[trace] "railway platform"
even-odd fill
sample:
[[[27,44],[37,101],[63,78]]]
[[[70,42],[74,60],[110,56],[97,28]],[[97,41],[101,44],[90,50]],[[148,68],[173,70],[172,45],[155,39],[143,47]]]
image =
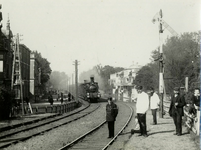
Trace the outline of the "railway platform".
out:
[[[200,141],[199,137],[192,133],[188,131],[186,127],[182,126],[182,136],[179,136],[173,135],[175,132],[175,127],[173,121],[173,119],[167,115],[166,115],[162,118],[157,117],[158,121],[158,125],[152,125],[152,118],[151,111],[148,111],[147,116],[147,125],[148,137],[139,136],[138,137],[139,133],[136,133],[131,136],[130,136],[123,149],[126,150],[175,150],[179,150],[177,149],[184,150],[190,150],[188,149],[194,150],[198,150],[200,146],[199,145],[199,141]],[[132,128],[128,129],[129,130]]]
[[[51,118],[62,114],[58,113],[48,113],[42,112],[44,113],[40,113],[34,114],[36,113],[30,114],[26,114],[22,116],[21,115],[17,115],[17,117],[10,118],[9,120],[1,120],[0,123],[0,132],[6,130],[12,129],[13,127],[17,127],[25,125],[30,124],[33,122],[37,122],[41,120],[48,119],[46,118]],[[45,108],[50,107],[50,106],[49,102],[47,102],[43,101],[45,102],[33,103],[30,105],[33,107],[38,107],[45,110]],[[54,106],[60,106],[61,104],[61,102],[57,101],[55,101],[53,105]],[[69,113],[76,111],[76,108],[75,110],[71,110]],[[26,105],[25,103],[25,107],[28,107],[27,103]],[[65,102],[63,103],[67,103],[69,102]]]

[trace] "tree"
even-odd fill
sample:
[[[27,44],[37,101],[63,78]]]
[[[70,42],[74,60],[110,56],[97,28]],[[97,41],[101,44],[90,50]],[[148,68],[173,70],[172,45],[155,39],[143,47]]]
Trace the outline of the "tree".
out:
[[[167,39],[167,41],[163,48],[164,50],[165,60],[164,58],[165,64],[165,74],[172,79],[168,84],[169,84],[168,88],[171,89],[175,86],[184,86],[185,81],[185,77],[189,77],[189,85],[190,89],[195,88],[195,85],[192,85],[196,82],[197,83],[199,82],[200,64],[199,44],[198,39],[196,39],[200,34],[200,32],[195,32],[191,33],[184,33],[179,37],[174,37]]]
[[[100,76],[102,77],[103,81],[103,86],[106,93],[108,92],[111,93],[112,88],[109,83],[108,80],[109,82],[110,76],[110,75],[121,71],[125,69],[121,67],[114,67],[107,65],[103,67],[100,69]]]
[[[50,67],[50,61],[49,63],[47,59],[42,57],[41,53],[39,53],[36,51],[32,52],[35,54],[36,62],[37,60],[39,65],[38,66],[41,70],[41,87],[44,91],[45,87],[45,85],[50,78],[50,75],[52,71]]]
[[[196,87],[199,87],[200,81],[200,47],[199,38],[201,34],[200,30],[199,32],[186,33],[182,33],[180,37],[174,37],[168,38],[167,37],[166,42],[163,46],[164,69],[164,78],[165,86],[166,90],[168,93],[172,91],[173,87],[177,86],[179,87],[184,86],[185,82],[185,77],[189,77],[189,84],[190,90]],[[134,82],[137,84],[141,84],[144,86],[150,85],[158,89],[158,79],[159,81],[158,73],[159,75],[158,61],[152,61],[154,62],[148,64],[140,69],[140,71],[138,72]],[[152,51],[151,56],[153,60],[158,60],[159,56],[159,50],[156,50]]]
[[[158,83],[159,85],[158,76],[158,72],[159,74],[158,68],[158,64],[156,63],[150,63],[145,66],[144,66],[138,71],[136,76],[134,82],[135,85],[139,85],[143,86],[146,91],[148,87],[151,86],[156,90],[158,89]]]
[[[53,71],[50,76],[50,81],[51,87],[52,85],[55,90],[60,90],[60,89],[64,90],[64,89],[66,90],[67,89],[68,75],[66,73],[57,71]]]

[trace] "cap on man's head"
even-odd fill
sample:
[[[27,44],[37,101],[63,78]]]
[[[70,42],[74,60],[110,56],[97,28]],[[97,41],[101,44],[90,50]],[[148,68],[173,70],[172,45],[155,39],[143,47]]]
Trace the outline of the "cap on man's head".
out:
[[[153,87],[149,87],[150,92],[151,91],[154,91],[154,88]]]
[[[112,97],[109,97],[108,100],[111,101],[112,101]]]
[[[137,90],[142,90],[144,88],[141,86],[137,86]]]
[[[181,89],[179,87],[175,87],[174,90],[175,91],[179,91]]]

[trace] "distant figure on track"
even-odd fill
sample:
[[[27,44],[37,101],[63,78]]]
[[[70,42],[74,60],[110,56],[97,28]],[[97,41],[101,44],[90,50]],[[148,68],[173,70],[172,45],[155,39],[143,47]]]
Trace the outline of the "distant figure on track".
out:
[[[61,104],[63,104],[63,93],[61,93]]]
[[[148,111],[149,107],[149,99],[148,95],[144,92],[142,91],[143,87],[142,86],[138,86],[137,89],[138,94],[137,99],[136,106],[136,110],[138,121],[140,128],[140,132],[142,133],[138,136],[141,136],[148,137],[147,133],[146,118],[146,112]]]
[[[27,97],[25,97],[25,100],[28,106],[29,100],[29,98]]]
[[[51,94],[48,96],[48,100],[51,106],[52,104],[53,106],[53,98]]]
[[[108,138],[110,138],[114,137],[114,126],[116,118],[118,113],[118,109],[117,105],[113,102],[111,97],[109,98],[108,99],[108,104],[106,106],[106,121],[108,122],[108,126],[109,134]]]
[[[158,95],[154,92],[154,88],[152,87],[150,87],[148,91],[150,106],[150,108],[152,112],[153,118],[153,125],[156,125],[157,123],[157,109],[159,108],[160,100]]]
[[[179,91],[179,87],[175,87],[174,89],[174,93],[171,97],[171,101],[169,111],[170,116],[173,118],[176,129],[176,133],[174,133],[174,135],[181,136],[182,134],[182,117],[184,114],[183,107],[185,106],[185,102],[184,97],[180,95]]]
[[[68,96],[68,101],[71,101],[71,93],[69,91]]]

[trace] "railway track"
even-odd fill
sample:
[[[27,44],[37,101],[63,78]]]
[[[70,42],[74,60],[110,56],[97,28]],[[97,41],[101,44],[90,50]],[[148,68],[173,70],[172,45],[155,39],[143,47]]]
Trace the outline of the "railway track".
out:
[[[94,128],[66,145],[59,149],[60,150],[75,149],[79,149],[79,150],[83,149],[92,150],[101,150],[99,149],[105,150],[109,147],[122,132],[126,127],[129,123],[131,119],[133,114],[133,109],[129,106],[124,104],[120,104],[123,106],[128,108],[124,108],[124,113],[128,114],[127,116],[129,117],[120,119],[122,120],[117,123],[114,124],[116,124],[115,127],[118,132],[115,136],[115,137],[111,139],[107,139],[108,130],[107,127],[106,121],[104,121]]]
[[[24,127],[19,128],[18,130],[14,129],[14,131],[10,130],[10,132],[1,132],[0,139],[0,149],[3,148],[7,147],[13,144],[15,144],[21,141],[24,141],[38,135],[40,135],[46,132],[59,127],[63,125],[65,125],[78,119],[82,118],[87,115],[93,112],[98,109],[100,105],[96,104],[88,104],[87,106],[80,110],[76,112],[68,114],[54,118],[49,119],[44,121],[38,122],[36,125],[35,123],[31,125]]]

